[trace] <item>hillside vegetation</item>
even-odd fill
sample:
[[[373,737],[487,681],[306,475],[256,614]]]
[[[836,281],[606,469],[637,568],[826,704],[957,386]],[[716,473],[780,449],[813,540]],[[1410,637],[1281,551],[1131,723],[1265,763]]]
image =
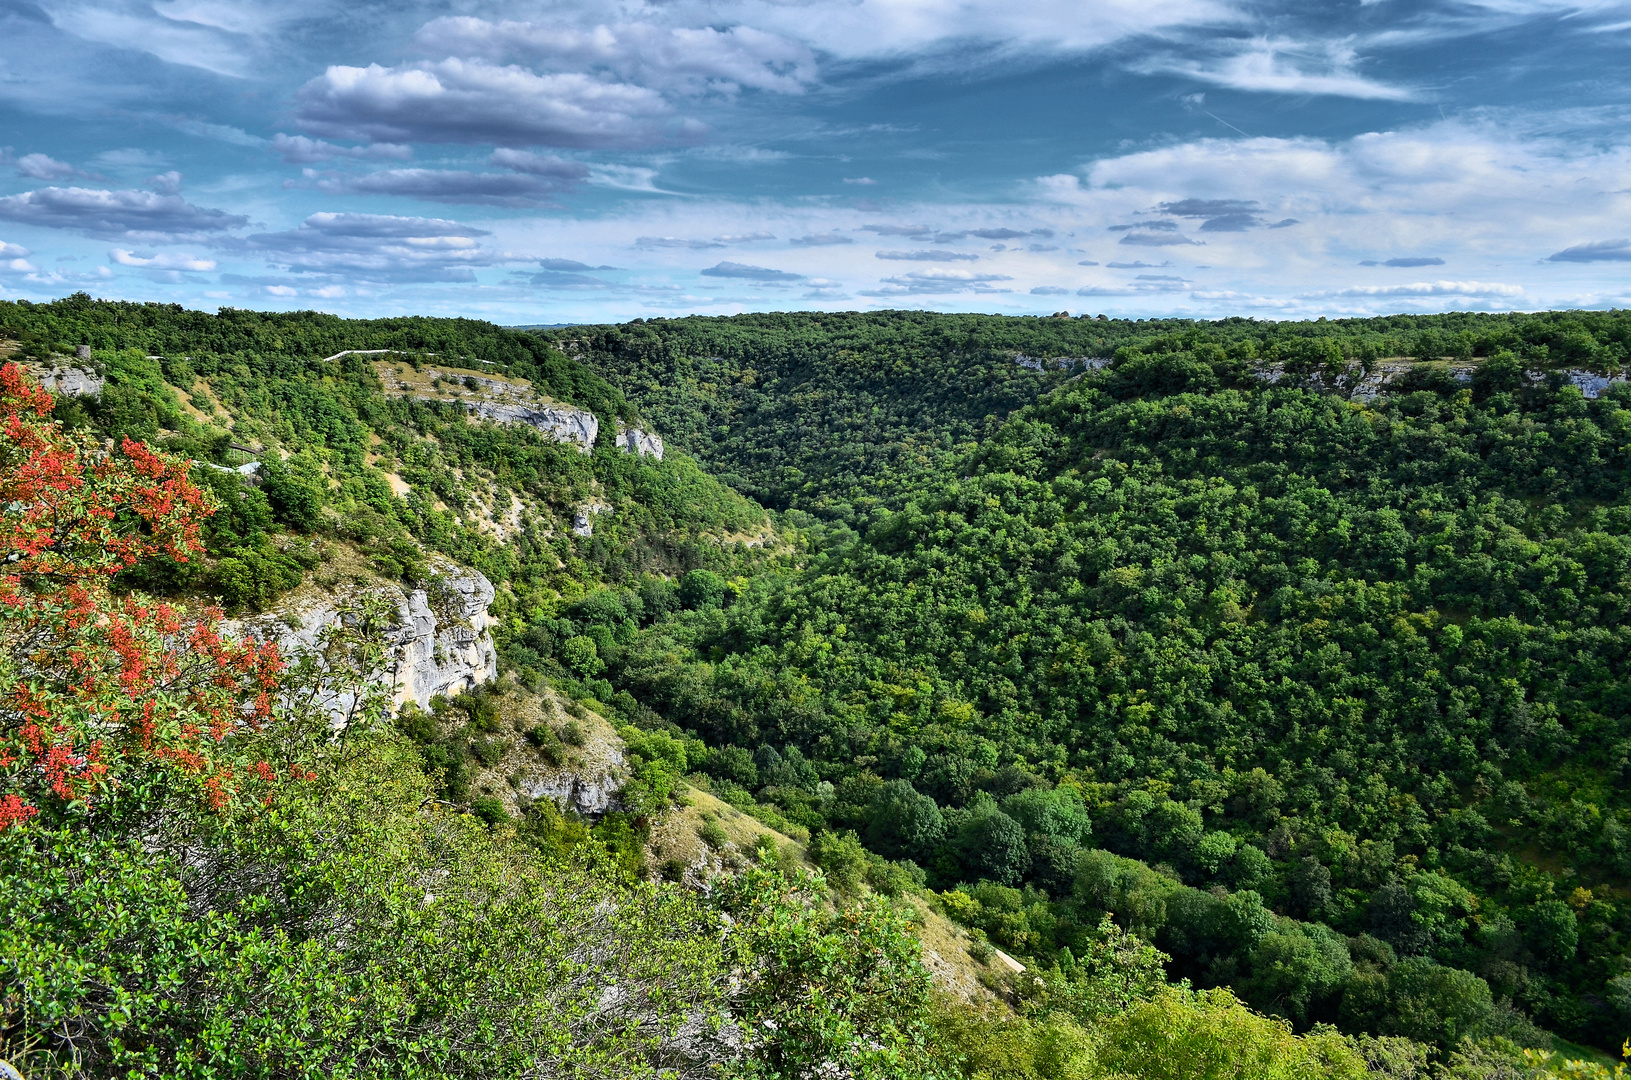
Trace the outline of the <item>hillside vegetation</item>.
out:
[[[660,621],[608,656],[613,684],[714,748],[706,768],[814,830],[851,830],[876,853],[915,864],[967,920],[1022,957],[1068,960],[1106,911],[1173,954],[1172,971],[1294,1019],[1453,1044],[1463,1031],[1494,1025],[1527,1039],[1524,1018],[1610,1048],[1631,1023],[1626,884],[1631,875],[1630,739],[1624,682],[1631,587],[1631,387],[1619,382],[1590,400],[1563,373],[1624,368],[1631,317],[1583,313],[1534,316],[1453,316],[1270,325],[903,317],[776,316],[652,323],[582,337],[616,352],[599,364],[643,410],[745,403],[713,432],[673,435],[726,477],[764,453],[785,455],[784,477],[821,468],[819,446],[874,416],[867,394],[974,383],[964,401],[986,392],[991,366],[1033,356],[1115,353],[1103,373],[1015,376],[1036,398],[941,462],[876,483],[867,475],[832,479],[803,566],[763,573],[731,605]],[[801,406],[764,404],[777,380],[850,364],[871,358],[849,394]],[[749,386],[647,386],[650,357],[683,371],[693,351],[718,368],[779,373]],[[1422,358],[1377,398],[1356,401],[1320,388],[1395,356]],[[897,445],[967,438],[967,421],[928,410],[900,417]],[[820,324],[843,358],[795,354],[805,324]],[[772,501],[797,506],[809,489],[762,473]],[[748,419],[781,408],[795,428]]]
[[[1290,324],[875,314],[742,316],[523,333],[456,319],[342,320],[316,314],[202,313],[73,297],[50,305],[0,304],[0,353],[51,367],[89,344],[100,395],[56,400],[50,416],[90,460],[144,442],[196,465],[198,541],[110,567],[104,606],[222,602],[247,614],[361,561],[373,577],[422,580],[427,552],[446,553],[492,578],[500,683],[337,733],[292,714],[223,739],[233,771],[169,786],[182,757],[141,743],[96,812],[51,788],[27,698],[7,699],[3,844],[8,895],[0,969],[27,992],[5,998],[5,1050],[41,1075],[672,1075],[1056,1078],[1223,1076],[1551,1077],[1579,1042],[1614,1053],[1631,1022],[1631,743],[1623,681],[1631,582],[1631,389],[1585,376],[1624,368],[1631,321],[1618,313],[1422,317]],[[520,795],[520,779],[616,752],[626,763],[619,808],[592,822]],[[497,398],[593,413],[600,437],[589,447],[471,411]],[[293,760],[312,779],[242,801],[210,795]],[[934,993],[917,934],[973,955],[933,967],[963,982],[959,1001]],[[613,445],[619,423],[658,431],[669,449],[661,461]],[[156,926],[173,945],[137,964],[121,957]],[[118,897],[134,921],[95,928],[103,897]],[[141,683],[112,679],[108,702],[139,701]]]

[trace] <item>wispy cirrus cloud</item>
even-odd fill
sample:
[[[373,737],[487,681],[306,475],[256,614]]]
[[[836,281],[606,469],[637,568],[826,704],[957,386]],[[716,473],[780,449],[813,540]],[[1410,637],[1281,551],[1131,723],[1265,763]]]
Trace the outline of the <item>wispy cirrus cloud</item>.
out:
[[[1414,88],[1383,83],[1366,77],[1359,72],[1360,58],[1352,40],[1303,41],[1284,38],[1258,37],[1215,42],[1207,54],[1167,52],[1154,54],[1130,65],[1133,69],[1147,73],[1175,74],[1238,91],[1330,96],[1383,101],[1412,101],[1420,95]]]
[[[1546,257],[1551,262],[1572,263],[1619,262],[1631,262],[1631,239],[1614,239],[1581,244],[1558,251]]]
[[[580,28],[567,23],[486,20],[465,15],[433,19],[420,30],[415,42],[425,49],[494,61],[541,62],[557,70],[564,68],[611,73],[623,80],[652,88],[683,93],[732,93],[745,88],[788,94],[799,94],[817,81],[817,67],[812,51],[797,41],[740,24],[726,28],[674,26],[644,20]]]

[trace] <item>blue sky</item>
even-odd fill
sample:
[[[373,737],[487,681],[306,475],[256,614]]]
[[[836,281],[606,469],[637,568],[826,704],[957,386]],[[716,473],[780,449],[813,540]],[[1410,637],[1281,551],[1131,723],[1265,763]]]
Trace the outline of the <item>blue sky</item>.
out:
[[[202,307],[315,308],[351,315],[462,314],[515,324],[760,310],[882,308],[1288,318],[1367,313],[1631,306],[1631,0],[1585,4],[1538,0],[1237,3],[1233,0],[556,0],[552,3],[161,0],[0,0],[0,297],[46,299],[73,291]]]

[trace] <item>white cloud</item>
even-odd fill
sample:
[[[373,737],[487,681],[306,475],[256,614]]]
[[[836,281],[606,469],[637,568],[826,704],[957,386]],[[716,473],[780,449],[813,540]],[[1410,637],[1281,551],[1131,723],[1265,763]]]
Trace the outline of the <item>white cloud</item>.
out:
[[[410,146],[394,143],[373,143],[363,146],[347,147],[298,135],[279,133],[273,137],[272,145],[286,164],[315,164],[339,158],[408,159],[413,155]]]
[[[943,50],[942,65],[959,64],[963,70],[980,55],[962,47],[977,42],[986,58],[1068,54],[1094,49],[1137,35],[1153,35],[1179,27],[1224,26],[1238,23],[1241,17],[1233,5],[1219,0],[1097,0],[1089,6],[1076,0],[1030,0],[1024,4],[1003,0],[829,0],[798,4],[742,0],[736,3],[704,8],[753,22],[766,30],[807,43],[819,53],[848,60],[904,57]]]
[[[1305,95],[1324,95],[1373,100],[1406,101],[1414,99],[1418,93],[1410,88],[1380,83],[1358,74],[1358,56],[1350,41],[1302,42],[1285,39],[1258,38],[1227,43],[1224,47],[1232,50],[1220,56],[1202,57],[1164,53],[1131,64],[1135,71],[1178,74],[1235,90]]]
[[[1424,251],[1463,267],[1536,263],[1575,244],[1583,250],[1548,265],[1586,263],[1581,239],[1603,234],[1605,222],[1623,221],[1631,208],[1624,177],[1631,173],[1631,148],[1575,140],[1522,137],[1497,126],[1448,121],[1413,130],[1367,133],[1341,142],[1307,138],[1206,139],[1103,159],[1087,167],[1082,176],[1041,177],[1031,189],[1041,201],[1073,209],[1088,220],[1117,223],[1164,206],[1200,213],[1227,208],[1230,200],[1254,202],[1264,222],[1294,215],[1298,228],[1208,232],[1206,261],[1266,280],[1342,277],[1333,266],[1385,260],[1404,265]]]
[[[987,293],[1009,292],[1008,288],[995,288],[992,283],[1014,280],[1011,276],[1003,274],[982,274],[956,268],[935,267],[881,280],[883,288],[864,292],[860,295],[881,297],[930,294],[944,294],[970,292]]]
[[[816,81],[816,65],[812,52],[802,44],[740,24],[726,29],[661,26],[651,22],[632,22],[578,29],[569,25],[512,21],[494,22],[467,16],[434,19],[421,30],[416,41],[423,48],[465,57],[479,57],[496,62],[512,60],[544,61],[551,67],[611,72],[625,80],[660,89],[691,93],[736,91],[743,87],[781,93],[799,93]]]
[[[635,242],[635,246],[649,248],[671,248],[689,250],[702,250],[723,247],[723,243],[718,240],[706,240],[665,236],[639,236]]]
[[[106,0],[100,3],[87,0],[45,0],[40,4],[56,28],[87,41],[148,53],[168,63],[201,69],[222,75],[240,78],[250,73],[250,52],[242,35],[187,17],[186,10],[178,5],[147,6],[133,0]]]
[[[1308,298],[1343,297],[1393,297],[1484,296],[1517,297],[1524,293],[1522,286],[1474,281],[1438,281],[1396,285],[1381,285],[1357,286],[1303,295]]]
[[[474,269],[517,258],[484,250],[477,238],[491,235],[486,231],[443,219],[366,214],[321,212],[309,216],[296,230],[252,235],[233,247],[246,253],[263,257],[268,263],[299,273],[343,275],[352,280],[395,282],[426,282],[475,281]]]
[[[174,195],[179,193],[182,183],[182,174],[174,169],[163,173],[149,177],[145,181],[153,190],[162,195]]]
[[[0,258],[11,259],[20,259],[32,254],[30,250],[22,246],[0,241]]]
[[[16,161],[18,176],[40,180],[54,180],[81,174],[78,169],[64,162],[56,160],[42,153],[29,153]]]
[[[901,261],[977,261],[979,256],[972,253],[961,253],[943,249],[917,249],[915,250],[884,250],[875,252],[875,258],[882,260]]]
[[[246,225],[248,218],[190,204],[179,196],[136,190],[107,190],[49,187],[0,198],[0,218],[32,225],[79,230],[88,234],[152,242],[186,242]]]
[[[152,269],[197,272],[214,271],[218,264],[213,260],[176,253],[162,253],[154,255],[141,255],[128,250],[118,248],[109,251],[108,258],[119,265]]]
[[[805,280],[803,275],[775,269],[728,261],[723,261],[699,272],[702,276],[751,280],[764,283],[791,282]]]
[[[495,143],[514,146],[613,147],[648,144],[688,130],[671,131],[663,126],[673,111],[657,92],[643,87],[607,82],[579,73],[536,74],[518,66],[498,66],[483,60],[450,59],[385,68],[375,63],[366,68],[335,65],[297,91],[297,114],[303,126],[321,136],[374,142]]]

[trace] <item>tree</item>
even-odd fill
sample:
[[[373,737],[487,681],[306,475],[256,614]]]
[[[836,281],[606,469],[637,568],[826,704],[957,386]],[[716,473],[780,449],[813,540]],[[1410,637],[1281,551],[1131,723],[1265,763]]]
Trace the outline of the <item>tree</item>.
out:
[[[944,837],[944,825],[941,812],[934,800],[918,793],[908,780],[895,780],[884,783],[878,790],[869,808],[866,838],[869,846],[887,858],[895,859],[908,858],[925,863]]]
[[[1340,1015],[1345,1028],[1403,1036],[1449,1049],[1454,1047],[1465,1037],[1477,1034],[1493,1014],[1492,995],[1484,980],[1468,972],[1438,964],[1426,957],[1407,957],[1384,972],[1357,973],[1345,992]]]
[[[1243,1007],[1227,990],[1168,991],[1105,1022],[1099,1060],[1106,1074],[1135,1076],[1145,1080],[1187,1080],[1193,1076],[1251,1080],[1362,1080],[1367,1071],[1364,1061],[1340,1035],[1328,1029],[1299,1039],[1286,1022],[1266,1019]]]
[[[117,599],[110,590],[111,578],[156,555],[183,562],[200,554],[199,521],[214,509],[211,500],[188,477],[188,465],[126,440],[116,454],[103,454],[86,435],[70,433],[48,418],[54,401],[9,363],[0,368],[0,586],[0,825],[18,824],[43,813],[45,823],[100,822],[127,811],[158,812],[166,797],[184,791],[221,813],[240,797],[268,798],[279,786],[306,775],[301,763],[266,760],[264,732],[283,665],[274,645],[228,642],[219,632],[220,611],[207,608],[197,614],[135,594]]]
[[[1352,973],[1353,967],[1346,943],[1340,936],[1320,924],[1291,924],[1263,935],[1250,955],[1251,973],[1241,986],[1242,995],[1259,1006],[1300,1022],[1306,1022],[1317,1003],[1333,997]]]
[[[1017,883],[1030,865],[1023,826],[996,807],[987,795],[983,802],[976,803],[968,820],[959,830],[956,841],[962,865],[970,878],[988,880],[1005,886]]]
[[[1072,844],[1083,844],[1092,831],[1091,821],[1079,790],[1069,786],[1060,786],[1052,789],[1036,787],[1011,795],[1002,801],[1002,810],[1021,824],[1029,834],[1035,834]]]
[[[697,569],[687,573],[680,583],[679,600],[687,608],[694,609],[717,607],[721,604],[726,591],[726,581],[718,575],[706,569]]]
[[[923,1075],[930,976],[920,961],[921,946],[911,932],[904,913],[880,898],[867,898],[835,911],[828,908],[816,880],[802,871],[789,880],[773,869],[754,868],[719,881],[713,902],[737,924],[726,938],[727,959],[743,986],[731,1006],[753,1054],[740,1075],[761,1078],[843,1075],[865,1080],[892,1080]]]

